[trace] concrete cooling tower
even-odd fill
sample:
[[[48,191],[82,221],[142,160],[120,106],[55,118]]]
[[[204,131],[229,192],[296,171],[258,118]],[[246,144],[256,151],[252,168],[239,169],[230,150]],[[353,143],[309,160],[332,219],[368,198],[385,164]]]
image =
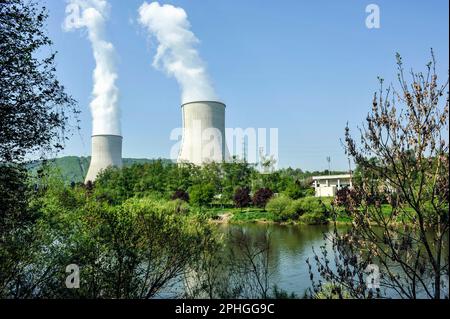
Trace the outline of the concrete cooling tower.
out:
[[[183,128],[183,133],[180,152],[177,163],[188,162],[198,165],[208,162],[222,162],[226,157],[225,128],[225,104],[213,101],[198,101],[186,103],[182,105]]]
[[[94,182],[100,172],[100,171],[112,166],[118,167],[122,167],[122,136],[114,135],[93,135],[92,138],[92,143],[91,160],[89,169],[84,182],[90,181]]]

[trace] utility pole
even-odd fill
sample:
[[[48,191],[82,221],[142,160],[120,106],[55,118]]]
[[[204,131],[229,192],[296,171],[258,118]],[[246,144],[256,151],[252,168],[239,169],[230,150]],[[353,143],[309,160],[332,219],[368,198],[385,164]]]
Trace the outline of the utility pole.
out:
[[[243,161],[246,162],[247,160],[246,147],[245,138],[242,138],[242,151]]]
[[[349,156],[348,161],[349,166],[350,182],[350,188],[354,187],[353,186],[352,179],[352,175],[351,160]]]
[[[330,174],[331,176],[331,158],[332,157],[328,156],[327,155],[326,160],[328,163],[329,176]]]

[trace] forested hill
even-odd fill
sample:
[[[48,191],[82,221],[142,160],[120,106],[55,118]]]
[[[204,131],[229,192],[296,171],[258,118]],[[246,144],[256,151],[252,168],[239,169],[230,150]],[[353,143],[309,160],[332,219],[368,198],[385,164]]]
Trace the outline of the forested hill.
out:
[[[48,163],[59,170],[64,181],[69,182],[83,182],[88,170],[90,162],[90,157],[67,156],[65,157],[57,158],[49,160],[48,159]],[[124,166],[130,166],[136,163],[149,163],[155,161],[154,159],[146,159],[124,158],[123,161]],[[42,161],[32,161],[27,164],[28,169],[32,172],[36,172],[41,165]],[[168,159],[162,159],[162,161],[167,162],[172,162]]]

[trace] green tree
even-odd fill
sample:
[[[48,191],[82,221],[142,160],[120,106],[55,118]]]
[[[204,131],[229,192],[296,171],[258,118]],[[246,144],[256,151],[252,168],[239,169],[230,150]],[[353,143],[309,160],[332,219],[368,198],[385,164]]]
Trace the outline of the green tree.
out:
[[[197,185],[193,185],[190,189],[189,191],[190,203],[194,205],[199,207],[203,207],[208,205],[211,204],[215,194],[215,190],[213,186],[210,184],[201,184]]]
[[[68,129],[69,117],[78,113],[73,99],[66,93],[64,88],[57,80],[54,60],[55,52],[43,57],[43,53],[50,49],[52,43],[45,32],[47,13],[46,9],[41,7],[34,1],[14,0],[0,1],[0,176],[0,296],[17,297],[15,298],[30,296],[36,288],[35,284],[47,274],[38,271],[32,272],[31,264],[35,255],[34,249],[38,249],[36,241],[37,237],[34,231],[36,217],[36,212],[30,210],[28,204],[30,191],[28,183],[28,176],[23,165],[24,157],[29,153],[46,154],[52,150],[58,150],[63,147]]]
[[[267,204],[266,209],[270,212],[274,213],[277,218],[277,220],[282,221],[286,221],[294,217],[294,213],[291,208],[292,206],[292,199],[286,196],[283,195],[272,198]]]
[[[234,192],[237,187],[246,187],[251,184],[251,176],[254,169],[250,164],[246,162],[242,162],[235,159],[233,161],[227,162],[222,163],[223,176],[222,181],[222,194],[230,203],[233,199]]]
[[[39,152],[56,148],[60,149],[64,143],[64,134],[68,121],[68,117],[71,113],[77,113],[74,100],[66,93],[64,88],[57,80],[54,60],[55,52],[42,59],[38,53],[49,49],[52,43],[45,31],[45,25],[48,15],[45,8],[40,8],[34,1],[12,0],[4,0],[0,5],[0,131],[0,161],[5,162],[14,162],[21,161],[28,152]]]

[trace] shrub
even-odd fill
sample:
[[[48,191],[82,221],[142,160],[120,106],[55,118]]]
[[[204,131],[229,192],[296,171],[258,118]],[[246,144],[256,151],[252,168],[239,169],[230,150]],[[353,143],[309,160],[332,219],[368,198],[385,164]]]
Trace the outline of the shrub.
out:
[[[311,182],[313,182],[309,179],[305,179],[307,180],[297,180],[289,182],[284,192],[286,195],[293,199],[297,199],[309,196],[314,196],[315,194],[315,190],[312,186],[311,188]]]
[[[304,193],[302,189],[299,184],[295,182],[291,182],[287,187],[285,191],[284,192],[286,195],[293,199],[298,199],[304,196]]]
[[[260,188],[262,189],[258,189],[253,196],[253,202],[255,206],[265,209],[268,202],[273,196],[273,192],[271,189],[267,188]]]
[[[300,221],[306,224],[312,225],[325,224],[328,222],[327,218],[324,214],[316,213],[306,213],[299,217],[299,219]]]
[[[189,212],[189,206],[186,201],[185,201],[181,199],[175,199],[165,204],[164,207],[166,209],[170,212],[177,214],[188,214]]]
[[[215,190],[213,186],[209,184],[196,184],[198,185],[193,185],[190,189],[190,201],[193,205],[201,207],[208,205],[212,202],[213,199],[215,194]]]
[[[313,187],[309,187],[305,189],[304,192],[304,196],[306,197],[315,196],[315,189]]]
[[[296,216],[295,212],[293,212],[291,208],[292,202],[292,201],[289,197],[282,195],[281,196],[275,197],[270,200],[267,204],[267,210],[272,213],[276,216],[276,221],[286,221],[290,219],[294,219]]]
[[[174,200],[178,199],[183,201],[185,202],[189,202],[189,195],[186,191],[179,189],[172,194],[171,199]]]
[[[329,282],[324,284],[320,287],[320,290],[316,293],[315,298],[318,299],[351,299],[351,296],[347,289],[343,286],[338,284],[334,284]]]
[[[234,195],[233,199],[234,201],[235,207],[240,208],[247,207],[251,204],[252,200],[250,196],[250,191],[248,187],[243,187],[245,188],[237,188]]]
[[[306,197],[293,201],[292,204],[292,210],[293,210],[300,216],[307,213],[312,213],[321,214],[325,216],[326,217],[328,217],[328,212],[326,207],[322,200],[316,197]]]
[[[325,205],[319,198],[313,197],[306,197],[294,201],[291,203],[290,210],[292,215],[295,215],[300,218],[301,221],[308,224],[321,224],[326,223],[329,215],[327,209]]]
[[[339,207],[343,207],[347,209],[352,209],[359,207],[361,204],[361,197],[355,189],[351,189],[347,187],[345,187],[338,190],[334,199],[334,204]]]

